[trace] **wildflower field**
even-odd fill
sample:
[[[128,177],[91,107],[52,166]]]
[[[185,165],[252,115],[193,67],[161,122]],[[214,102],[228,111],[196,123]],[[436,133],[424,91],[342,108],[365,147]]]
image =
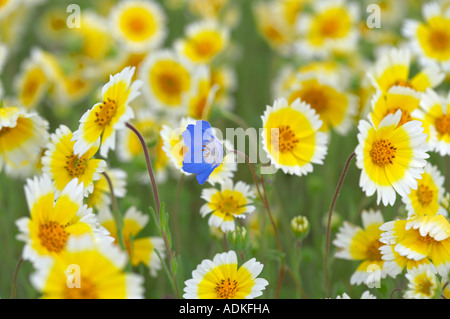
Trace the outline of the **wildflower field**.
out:
[[[340,298],[363,299],[445,299],[449,297],[450,243],[450,1],[386,0],[86,0],[0,0],[0,298],[103,299],[141,298],[154,299],[311,299]]]

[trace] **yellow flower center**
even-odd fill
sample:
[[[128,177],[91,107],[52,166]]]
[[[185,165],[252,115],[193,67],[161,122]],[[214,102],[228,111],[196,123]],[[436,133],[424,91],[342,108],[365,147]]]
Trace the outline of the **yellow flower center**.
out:
[[[65,230],[65,227],[54,221],[50,221],[46,223],[39,226],[38,238],[40,239],[41,243],[48,251],[53,252],[60,252],[64,248],[69,235]]]
[[[396,152],[397,148],[393,146],[391,142],[382,138],[374,143],[370,152],[370,155],[372,159],[373,163],[379,166],[384,166],[388,164],[392,164],[392,161],[395,157]]]
[[[337,36],[340,29],[340,22],[337,20],[333,18],[329,18],[324,21],[321,27],[320,32],[322,36],[332,38],[338,37]]]
[[[446,114],[441,117],[437,119],[436,118],[435,125],[437,132],[442,135],[448,134],[446,135],[450,135],[450,114]]]
[[[92,281],[85,277],[81,277],[80,280],[80,286],[79,288],[75,287],[70,288],[66,286],[65,288],[64,295],[65,299],[98,299],[98,295],[96,291],[97,290],[95,285]]]
[[[400,107],[396,107],[398,108],[392,108],[387,111],[385,115],[386,116],[389,114],[394,114],[399,110],[401,110],[401,118],[399,122],[398,126],[400,126],[408,122],[413,120],[413,118],[411,117],[409,112]]]
[[[232,195],[228,197],[223,197],[221,201],[218,203],[217,208],[225,214],[237,214],[239,210],[239,206],[237,202],[234,199]]]
[[[296,137],[294,132],[290,127],[288,124],[287,126],[283,126],[279,127],[278,131],[276,130],[272,131],[272,135],[271,140],[276,143],[278,140],[278,148],[280,152],[288,152],[293,150],[296,145],[299,141]]]
[[[50,25],[52,29],[57,31],[61,30],[66,27],[66,20],[58,17],[53,17],[50,21]]]
[[[418,200],[422,206],[428,206],[431,202],[433,198],[433,192],[428,186],[421,184],[418,186],[417,193]]]
[[[378,240],[374,240],[368,245],[367,250],[367,259],[374,261],[380,260],[383,258],[379,249],[382,245],[382,243]]]
[[[441,51],[446,49],[449,47],[450,43],[450,38],[448,34],[443,30],[434,30],[430,33],[429,38],[429,43],[432,48],[437,51]]]
[[[182,89],[181,90],[182,85],[180,81],[180,79],[176,74],[168,73],[164,73],[160,75],[159,79],[160,85],[162,89],[166,94],[171,95],[179,95]]]
[[[398,80],[394,82],[390,87],[397,86],[412,88],[413,88],[413,87],[408,80]]]
[[[80,157],[77,156],[72,153],[72,155],[66,156],[67,159],[65,168],[71,177],[77,177],[83,174],[86,168],[88,159],[86,155],[84,155]]]
[[[427,244],[432,244],[436,242],[436,241],[433,237],[429,236],[431,235],[421,236],[419,232],[419,237],[421,241]]]
[[[424,278],[419,282],[417,284],[418,287],[417,291],[423,294],[428,296],[432,294],[432,287],[433,285],[431,281]]]
[[[215,289],[220,299],[227,299],[232,298],[234,297],[237,291],[237,281],[235,280],[230,280],[230,278],[226,279],[223,279],[217,284]]]
[[[116,101],[112,100],[108,98],[108,100],[107,101],[103,101],[103,104],[99,106],[100,110],[94,114],[97,116],[95,122],[101,127],[103,127],[110,123],[111,119],[113,118],[116,113],[117,109],[117,106]]]
[[[304,92],[300,99],[307,103],[319,113],[325,110],[327,105],[327,98],[322,90],[313,88]]]

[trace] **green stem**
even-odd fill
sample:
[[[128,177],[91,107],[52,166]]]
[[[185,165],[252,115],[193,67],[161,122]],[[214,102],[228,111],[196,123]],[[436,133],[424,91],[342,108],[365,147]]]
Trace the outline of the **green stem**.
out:
[[[106,180],[108,184],[110,190],[110,194],[112,203],[112,209],[114,217],[117,230],[117,235],[119,243],[123,251],[124,250],[128,255],[128,251],[126,247],[125,242],[123,235],[123,222],[122,217],[119,211],[116,197],[114,191],[113,185],[111,180],[109,176],[106,172],[102,172],[102,174]]]
[[[344,168],[342,172],[333,198],[331,203],[329,212],[328,217],[326,236],[326,247],[324,267],[326,280],[327,290],[327,295],[330,299],[331,291],[328,267],[328,258],[330,246],[331,221],[335,205],[342,186],[351,161],[356,154],[353,152],[348,158],[345,164]]]

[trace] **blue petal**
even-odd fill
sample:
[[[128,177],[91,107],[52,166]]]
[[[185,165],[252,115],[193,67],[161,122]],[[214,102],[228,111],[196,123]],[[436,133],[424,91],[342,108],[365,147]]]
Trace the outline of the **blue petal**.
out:
[[[217,166],[218,165],[213,165],[215,166],[212,166],[208,169],[196,175],[196,178],[198,182],[200,185],[204,184],[214,170]]]

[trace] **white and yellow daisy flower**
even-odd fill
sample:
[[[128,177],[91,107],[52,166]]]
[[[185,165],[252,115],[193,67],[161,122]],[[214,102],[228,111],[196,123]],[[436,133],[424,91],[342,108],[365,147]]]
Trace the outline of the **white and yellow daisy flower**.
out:
[[[393,278],[402,273],[406,269],[407,272],[422,265],[429,266],[436,273],[434,266],[429,258],[424,258],[419,260],[409,259],[407,257],[400,255],[400,253],[395,250],[395,245],[383,244],[380,248],[381,255],[384,261],[383,265],[383,269],[387,274]]]
[[[111,26],[114,35],[118,41],[131,51],[141,52],[147,50],[155,49],[161,45],[165,39],[167,33],[166,26],[166,17],[163,9],[160,4],[155,1],[129,0],[122,0],[111,11],[110,16]]]
[[[10,167],[13,171],[15,166],[20,166],[25,162],[35,158],[40,154],[42,149],[49,138],[48,127],[48,122],[42,118],[36,113],[29,113],[22,110],[17,107],[0,107],[0,171],[5,166],[11,165]]]
[[[398,125],[401,126],[407,122],[418,119],[412,118],[412,113],[419,108],[421,97],[420,93],[407,87],[397,86],[393,86],[386,92],[383,93],[380,89],[374,94],[371,100],[371,111],[369,115],[374,125],[378,126],[383,119],[389,114],[395,114],[399,109],[401,112],[401,118]]]
[[[387,274],[383,269],[384,262],[379,248],[384,245],[379,241],[382,231],[378,228],[385,222],[380,211],[363,211],[361,216],[362,220],[363,228],[354,225],[348,222],[344,222],[343,226],[341,226],[335,240],[333,241],[334,245],[339,247],[335,257],[351,260],[357,260],[361,262],[350,278],[350,284],[355,285],[368,284],[368,281],[376,270],[381,278],[385,278]]]
[[[291,25],[289,19],[293,17],[285,18],[283,15],[285,11],[282,5],[279,1],[274,1],[268,2],[258,1],[254,6],[253,10],[257,28],[260,35],[266,40],[269,46],[283,55],[286,55],[293,52],[293,47],[298,36],[298,33],[295,26]],[[296,13],[290,10],[289,14],[292,15]]]
[[[228,29],[220,25],[217,21],[211,20],[207,20],[203,21],[195,22],[186,27],[185,37],[176,41],[175,43],[175,47],[178,53],[183,56],[192,63],[197,64],[209,64],[227,48],[229,39]]]
[[[202,192],[201,198],[207,202],[200,209],[200,214],[204,217],[209,214],[211,214],[208,221],[208,225],[219,228],[224,232],[234,231],[236,226],[235,221],[236,218],[244,218],[255,211],[255,207],[253,204],[253,200],[255,195],[248,185],[241,181],[239,181],[235,184],[233,184],[232,180],[227,180],[220,184],[220,189],[212,188],[204,189]]]
[[[394,251],[400,254],[399,255],[411,260],[419,261],[426,258],[430,259],[438,273],[442,276],[447,276],[450,269],[450,223],[443,215],[425,216],[420,216],[414,215],[405,220],[398,220],[385,223],[379,228],[383,231],[380,241],[388,245],[394,246]]]
[[[285,98],[276,99],[273,106],[268,105],[262,117],[263,127],[262,137],[263,147],[272,164],[278,169],[282,169],[284,173],[299,175],[304,175],[313,171],[313,164],[322,164],[327,151],[328,137],[326,133],[319,131],[323,123],[318,114],[306,103],[298,99],[289,104]]]
[[[358,144],[355,150],[357,167],[361,169],[360,186],[367,196],[372,196],[376,191],[377,195],[377,203],[382,202],[385,206],[394,204],[396,199],[396,192],[403,197],[407,196],[413,189],[417,189],[417,179],[421,178],[428,158],[426,140],[427,135],[423,133],[422,121],[410,121],[400,126],[399,125],[403,113],[399,110],[394,114],[388,114],[377,126],[365,120],[360,120],[358,127]]]
[[[323,76],[317,76],[312,73],[298,75],[294,84],[286,91],[285,95],[289,103],[293,103],[298,97],[302,101],[308,104],[316,111],[323,123],[320,131],[329,132],[331,128],[343,136],[352,128],[353,118],[358,110],[358,98],[354,95],[343,91],[337,86],[323,79]]]
[[[436,295],[439,290],[439,283],[437,278],[435,274],[427,265],[422,265],[409,271],[405,276],[408,281],[408,288],[404,294],[404,299],[432,299]]]
[[[438,169],[438,167],[428,163],[425,167],[421,178],[418,182],[417,190],[413,191],[406,197],[402,198],[402,199],[406,206],[409,216],[413,215],[424,216],[426,215],[431,216],[438,214],[446,215],[446,210],[441,206],[441,202],[444,195],[444,178]]]
[[[50,137],[50,141],[47,145],[47,149],[45,155],[42,159],[43,171],[49,175],[54,182],[55,188],[57,193],[61,192],[72,179],[77,178],[79,183],[83,183],[86,196],[93,191],[95,181],[101,178],[101,173],[106,169],[106,161],[93,158],[97,152],[99,147],[98,143],[95,144],[81,156],[75,154],[74,146],[75,142],[72,141],[73,135],[70,129],[64,125],[60,125]]]
[[[101,97],[103,101],[96,104],[82,116],[78,130],[73,133],[74,146],[75,154],[80,156],[87,152],[90,148],[101,140],[100,151],[101,156],[106,157],[109,150],[114,150],[116,142],[116,132],[125,128],[126,122],[134,117],[134,113],[129,104],[140,94],[139,89],[142,83],[140,80],[132,82],[132,78],[134,74],[135,68],[127,67],[119,73],[110,76],[109,82],[102,87]]]
[[[165,247],[164,240],[160,237],[149,236],[145,237],[138,237],[139,233],[143,230],[148,223],[149,219],[149,216],[142,213],[132,206],[125,213],[123,217],[123,225],[122,232],[125,244],[132,266],[137,266],[142,263],[149,268],[150,274],[152,277],[156,277],[158,271],[162,268],[160,260],[155,250],[158,251],[159,254],[163,259],[165,255]],[[113,216],[109,209],[109,208],[99,211],[98,218],[99,222],[111,235],[115,240],[115,244],[119,246],[118,234],[116,224]]]
[[[391,87],[396,86],[408,87],[422,93],[428,88],[433,88],[441,84],[445,77],[445,74],[435,65],[429,65],[423,68],[413,76],[411,76],[411,50],[404,48],[391,48],[384,54],[380,55],[375,64],[370,69],[367,74],[373,86],[385,93],[389,91]]]
[[[109,27],[107,18],[102,16],[92,9],[81,10],[80,27],[71,29],[74,36],[76,36],[77,40],[81,45],[80,52],[79,53],[82,58],[86,58],[97,63],[102,62],[111,52],[114,47],[115,43]]]
[[[185,285],[183,298],[188,299],[253,299],[262,295],[262,292],[268,284],[267,280],[258,277],[263,269],[263,265],[254,258],[247,261],[238,268],[237,254],[233,251],[215,254],[213,260],[206,259],[202,261],[192,273],[192,279],[185,281]]]
[[[17,220],[16,224],[19,230],[18,239],[25,242],[25,244],[22,255],[25,260],[35,261],[43,256],[52,256],[60,254],[65,251],[68,239],[73,235],[77,235],[88,234],[94,238],[100,240],[107,240],[108,234],[105,229],[100,227],[95,216],[87,206],[83,204],[84,192],[83,184],[79,184],[77,179],[73,179],[64,189],[61,193],[59,197],[56,197],[52,182],[49,176],[43,175],[32,179],[28,179],[25,188],[25,193],[29,211],[31,217],[24,217]]]
[[[188,101],[188,105],[187,116],[188,116],[197,120],[208,120],[211,113],[212,108],[214,101],[215,103],[216,94],[220,86],[212,83],[211,73],[209,67],[201,66],[196,74],[194,81],[195,82],[193,90],[189,91]]]
[[[42,101],[49,89],[52,81],[51,76],[51,71],[48,64],[44,61],[43,52],[39,49],[36,48],[31,51],[30,57],[22,62],[20,71],[16,76],[14,80],[14,87],[16,95],[17,103],[23,107],[30,110],[36,108],[38,104]]]
[[[420,109],[416,110],[413,115],[419,120],[423,122],[423,125],[428,136],[427,142],[431,151],[439,153],[442,156],[450,155],[450,94],[445,98],[441,96],[432,89],[428,89],[423,95],[420,104]]]
[[[98,211],[105,209],[105,206],[111,205],[111,190],[108,182],[105,176],[102,174],[99,179],[93,182],[93,190],[86,199],[86,203],[89,208],[92,208]],[[116,168],[106,168],[105,171],[111,182],[115,198],[122,198],[126,196],[127,190],[127,174],[124,170]]]
[[[297,46],[299,53],[312,57],[316,56],[321,57],[325,57],[335,53],[348,53],[355,49],[360,35],[357,26],[359,19],[359,7],[354,3],[343,0],[327,0],[313,2],[313,13],[310,15],[303,15],[299,20],[299,31],[302,37]]]
[[[143,91],[150,107],[159,110],[164,110],[179,114],[184,114],[188,93],[192,88],[194,82],[192,78],[193,73],[192,66],[171,51],[165,49],[163,50],[151,52],[142,63],[140,70],[139,77],[144,82]]]
[[[36,265],[36,270],[29,279],[38,292],[42,294],[41,298],[50,299],[140,299],[144,297],[143,278],[139,275],[124,271],[128,260],[125,253],[111,243],[94,241],[90,236],[71,236],[67,243],[67,248],[57,258],[44,260]]]
[[[417,54],[421,62],[426,65],[436,63],[441,65],[445,72],[450,70],[450,10],[442,10],[439,2],[429,2],[422,5],[422,15],[425,21],[421,22],[415,20],[407,19],[402,28],[402,33],[409,41],[412,51]]]

